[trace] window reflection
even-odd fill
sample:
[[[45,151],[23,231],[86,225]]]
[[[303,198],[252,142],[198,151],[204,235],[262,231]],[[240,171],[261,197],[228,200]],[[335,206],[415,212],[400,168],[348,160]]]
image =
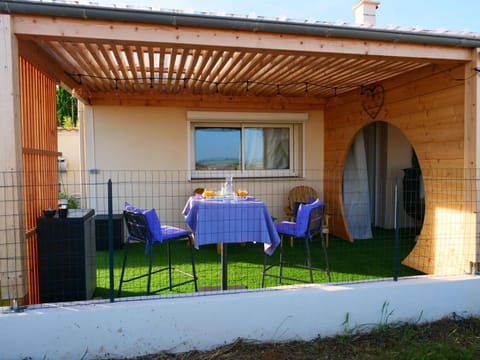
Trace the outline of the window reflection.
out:
[[[195,166],[196,170],[237,170],[241,168],[241,128],[227,128],[214,127],[210,128],[195,128]]]

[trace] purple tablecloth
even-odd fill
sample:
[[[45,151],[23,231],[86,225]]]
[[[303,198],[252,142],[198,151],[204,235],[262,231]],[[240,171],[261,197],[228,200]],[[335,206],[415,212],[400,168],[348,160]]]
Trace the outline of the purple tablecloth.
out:
[[[191,197],[184,208],[183,213],[186,216],[185,221],[195,234],[195,246],[198,247],[202,245],[220,243],[259,242],[264,243],[264,251],[269,255],[273,254],[276,248],[280,244],[280,239],[268,209],[263,202],[256,200],[232,201],[228,200],[224,201],[220,200],[205,200]]]

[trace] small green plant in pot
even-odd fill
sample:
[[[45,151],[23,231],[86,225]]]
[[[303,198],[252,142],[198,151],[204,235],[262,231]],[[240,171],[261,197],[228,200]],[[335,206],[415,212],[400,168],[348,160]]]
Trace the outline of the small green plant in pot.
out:
[[[79,207],[78,204],[77,199],[73,196],[69,195],[65,192],[61,192],[59,195],[59,206],[62,205],[68,205],[66,206],[70,209],[76,209]]]

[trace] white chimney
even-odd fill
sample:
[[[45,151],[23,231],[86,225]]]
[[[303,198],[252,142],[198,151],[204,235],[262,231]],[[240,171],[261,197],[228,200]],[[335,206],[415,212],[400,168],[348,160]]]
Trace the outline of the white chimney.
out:
[[[376,25],[376,11],[380,3],[380,2],[364,0],[360,0],[358,4],[353,7],[354,11],[355,24],[360,25],[367,25],[369,26]]]

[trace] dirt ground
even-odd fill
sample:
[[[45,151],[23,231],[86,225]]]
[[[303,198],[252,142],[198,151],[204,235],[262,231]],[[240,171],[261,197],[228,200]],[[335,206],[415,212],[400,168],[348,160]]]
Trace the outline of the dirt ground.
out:
[[[480,359],[480,320],[476,318],[458,318],[454,317],[431,323],[419,325],[393,325],[379,327],[369,333],[353,333],[332,338],[318,338],[309,342],[298,341],[279,343],[254,343],[242,340],[238,340],[231,344],[209,351],[194,351],[178,354],[163,353],[133,358],[135,360],[193,359],[198,360],[224,359],[229,360],[237,359],[248,360],[329,359]]]

